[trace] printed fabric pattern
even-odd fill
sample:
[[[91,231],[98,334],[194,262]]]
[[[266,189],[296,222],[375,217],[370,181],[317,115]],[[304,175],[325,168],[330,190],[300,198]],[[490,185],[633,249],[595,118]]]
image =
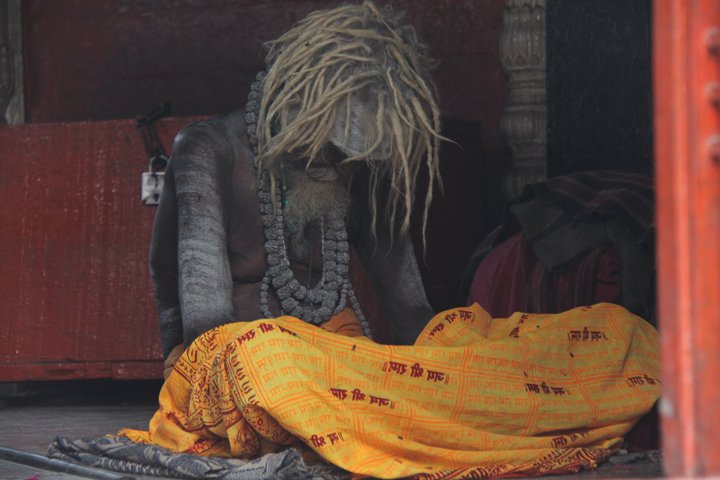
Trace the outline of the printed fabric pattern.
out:
[[[360,477],[442,479],[540,475],[590,469],[619,449],[624,434],[650,409],[660,394],[658,336],[653,326],[616,304],[599,304],[556,314],[516,314],[495,320],[477,304],[440,313],[431,320],[413,346],[383,346],[363,337],[346,337],[289,317],[225,325],[203,334],[184,352],[160,392],[160,406],[147,431],[125,430],[119,433],[135,442],[158,445],[173,452],[249,459],[295,447],[307,461],[318,457]]]

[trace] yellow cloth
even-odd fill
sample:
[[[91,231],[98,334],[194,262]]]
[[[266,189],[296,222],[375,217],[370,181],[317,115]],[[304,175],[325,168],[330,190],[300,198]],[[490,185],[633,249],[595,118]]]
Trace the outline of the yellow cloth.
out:
[[[478,305],[446,311],[432,318],[413,346],[381,346],[364,337],[351,338],[332,333],[290,317],[226,325],[203,334],[183,354],[160,392],[160,408],[151,421],[149,432],[127,430],[120,432],[133,440],[161,445],[174,451],[214,455],[253,457],[284,445],[307,446],[326,460],[358,475],[386,478],[414,476],[419,479],[496,477],[566,472],[593,466],[617,449],[622,437],[653,404],[660,394],[657,332],[651,325],[616,305],[600,304],[557,314],[515,314],[506,319],[493,319]]]

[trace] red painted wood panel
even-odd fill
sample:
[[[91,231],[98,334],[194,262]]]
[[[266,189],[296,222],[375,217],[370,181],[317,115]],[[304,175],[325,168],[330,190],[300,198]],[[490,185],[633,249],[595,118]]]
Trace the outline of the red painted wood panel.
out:
[[[707,49],[712,29],[720,27],[720,3],[713,0],[686,2],[659,0],[654,3],[654,92],[655,98],[659,316],[660,323],[664,392],[660,405],[666,472],[672,476],[720,475],[720,416],[716,413],[720,400],[720,247],[720,143],[715,143],[720,133],[720,115],[717,107],[711,103],[712,94],[720,85],[720,42],[714,55]]]
[[[0,320],[0,381],[55,380],[108,378],[125,379],[158,378],[162,375],[161,349],[148,263],[149,244],[155,209],[140,203],[140,175],[147,167],[144,146],[131,120],[40,124],[0,127]],[[376,296],[355,255],[351,259],[352,279],[359,298],[379,340],[388,340],[387,326],[381,324]],[[168,150],[175,132],[195,118],[169,118],[158,125],[158,132]]]
[[[65,379],[72,378],[153,378],[161,372],[158,361],[161,354],[147,259],[154,208],[143,206],[139,199],[140,175],[147,165],[142,141],[131,120],[118,121],[42,124],[0,127],[0,336],[0,381]],[[173,119],[162,122],[158,130],[168,148],[174,133],[190,119]]]

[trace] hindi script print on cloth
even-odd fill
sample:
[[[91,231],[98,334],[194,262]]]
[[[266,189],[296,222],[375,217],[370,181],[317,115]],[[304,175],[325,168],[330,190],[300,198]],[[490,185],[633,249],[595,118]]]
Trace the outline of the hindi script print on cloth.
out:
[[[493,319],[478,305],[446,311],[432,318],[413,346],[382,346],[362,337],[352,338],[333,334],[291,317],[222,326],[204,334],[184,353],[160,393],[160,408],[151,421],[149,432],[123,431],[132,440],[157,444],[175,451],[228,456],[255,456],[285,445],[306,445],[327,461],[356,474],[385,478],[415,476],[420,479],[496,477],[506,475],[531,475],[571,471],[594,466],[616,450],[622,437],[653,404],[660,394],[657,332],[651,325],[616,305],[600,304],[557,314],[515,314],[506,319]]]

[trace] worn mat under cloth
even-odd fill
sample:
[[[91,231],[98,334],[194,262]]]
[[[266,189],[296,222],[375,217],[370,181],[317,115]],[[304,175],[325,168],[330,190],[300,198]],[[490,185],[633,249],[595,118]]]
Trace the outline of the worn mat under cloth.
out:
[[[132,475],[153,476],[168,478],[233,480],[339,480],[347,477],[342,470],[323,463],[309,466],[303,460],[298,450],[292,448],[276,453],[268,454],[250,461],[237,459],[214,457],[206,457],[192,454],[174,453],[159,446],[137,443],[118,435],[109,435],[101,438],[89,439],[70,439],[58,436],[49,447],[49,457],[96,468],[116,471]]]
[[[446,311],[432,318],[413,347],[379,345],[363,337],[335,335],[291,317],[225,325],[203,334],[184,353],[160,392],[160,408],[150,422],[149,431],[124,430],[120,433],[133,441],[159,445],[173,451],[216,456],[254,457],[291,446],[317,454],[325,460],[355,474],[383,478],[469,478],[532,475],[569,472],[594,466],[617,450],[623,436],[653,404],[660,394],[657,332],[651,325],[616,305],[600,304],[557,314],[515,314],[506,319],[493,319],[478,305]]]

